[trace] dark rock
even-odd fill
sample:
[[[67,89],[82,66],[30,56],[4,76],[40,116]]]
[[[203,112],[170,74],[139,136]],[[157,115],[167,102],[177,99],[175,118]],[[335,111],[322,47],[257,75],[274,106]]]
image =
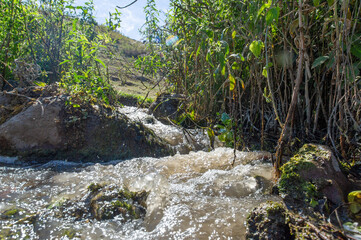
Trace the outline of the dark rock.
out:
[[[113,109],[102,105],[82,104],[78,106],[69,105],[67,96],[59,95],[44,97],[44,92],[48,95],[53,95],[51,89],[47,91],[40,91],[40,97],[36,99],[28,97],[17,97],[11,94],[0,94],[0,103],[2,107],[0,111],[4,114],[0,123],[0,155],[9,156],[19,156],[21,160],[26,161],[32,160],[43,161],[58,159],[64,159],[74,161],[102,161],[118,159],[127,159],[137,157],[159,157],[168,155],[172,153],[168,146],[150,130],[140,123],[132,121],[124,115]]]
[[[290,228],[287,222],[287,215],[286,211],[284,207],[281,203],[268,202],[261,205],[253,210],[247,219],[247,226],[246,239],[261,240],[276,240],[290,240],[295,238],[291,235]]]
[[[185,100],[185,96],[180,94],[161,94],[151,105],[149,108],[149,113],[154,115],[157,119],[166,124],[170,124],[168,118],[172,120],[176,120],[183,112],[181,109],[181,105]]]

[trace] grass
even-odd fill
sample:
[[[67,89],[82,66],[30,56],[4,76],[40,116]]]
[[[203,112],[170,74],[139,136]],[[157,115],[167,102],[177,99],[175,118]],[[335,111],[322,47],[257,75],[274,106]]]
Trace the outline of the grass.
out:
[[[162,93],[162,83],[155,87],[157,80],[149,76],[145,76],[135,68],[133,63],[136,58],[147,53],[146,46],[140,42],[129,38],[115,31],[110,33],[111,40],[113,40],[113,44],[108,44],[106,49],[104,49],[101,53],[100,59],[108,66],[108,74],[111,84],[117,92],[119,92],[123,95],[129,95],[137,97],[155,99],[160,91]],[[106,31],[106,26],[98,26],[97,29],[100,33]]]

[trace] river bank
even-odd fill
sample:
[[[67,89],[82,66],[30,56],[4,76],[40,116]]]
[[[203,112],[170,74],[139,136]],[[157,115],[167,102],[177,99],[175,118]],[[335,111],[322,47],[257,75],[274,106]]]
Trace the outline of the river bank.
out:
[[[65,115],[74,138],[65,137],[70,141],[67,148],[54,148],[53,152],[63,152],[57,155],[51,152],[46,156],[42,150],[45,146],[50,150],[49,137],[59,133],[61,110],[48,112],[50,105],[55,103],[53,92],[46,88],[39,91],[33,91],[10,94],[7,104],[3,95],[2,111],[8,111],[0,126],[4,133],[5,127],[18,122],[20,126],[28,126],[10,141],[2,141],[2,153],[6,153],[0,168],[1,192],[1,238],[57,239],[190,239],[215,239],[219,238],[238,239],[283,239],[298,239],[302,237],[306,239],[344,239],[358,235],[342,232],[344,223],[357,223],[357,213],[350,214],[346,201],[348,193],[359,188],[357,181],[349,182],[329,148],[318,145],[306,145],[283,166],[281,179],[274,185],[273,177],[272,154],[265,152],[242,152],[223,147],[221,142],[215,141],[215,147],[213,151],[210,140],[205,130],[186,129],[164,124],[146,110],[133,107],[110,109],[98,105],[71,107],[73,111]],[[103,118],[127,127],[106,129],[109,124],[94,124],[94,119]],[[27,141],[31,154],[24,154],[24,150],[16,147],[24,136],[28,136]],[[97,125],[101,127],[103,132],[97,136],[84,135],[91,125],[94,129]],[[31,108],[36,114],[36,122],[42,131],[35,129],[33,117],[24,118],[20,121],[14,121],[23,115],[29,116]],[[86,146],[94,152],[86,156],[73,153]],[[98,138],[105,144],[88,145],[89,138]],[[51,132],[46,124],[40,124],[43,119],[56,125]],[[49,134],[42,143],[36,134]],[[59,96],[58,108],[66,102]],[[150,136],[156,142],[142,141]],[[154,154],[166,149],[163,156]],[[117,154],[126,151],[127,155]]]

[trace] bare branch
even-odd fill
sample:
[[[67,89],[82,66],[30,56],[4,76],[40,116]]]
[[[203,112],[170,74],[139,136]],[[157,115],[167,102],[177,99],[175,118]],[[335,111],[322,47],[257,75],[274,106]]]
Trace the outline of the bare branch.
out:
[[[117,6],[117,8],[122,9],[126,8],[132,5],[138,1],[139,0],[136,0],[131,3],[125,6],[121,7]]]

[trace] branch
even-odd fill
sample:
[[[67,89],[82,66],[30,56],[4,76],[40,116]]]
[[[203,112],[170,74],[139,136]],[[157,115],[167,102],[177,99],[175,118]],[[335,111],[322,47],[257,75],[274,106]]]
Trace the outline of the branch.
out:
[[[139,0],[136,0],[131,3],[123,7],[116,6],[118,7],[116,8],[122,9],[126,8],[132,5],[138,1]]]

